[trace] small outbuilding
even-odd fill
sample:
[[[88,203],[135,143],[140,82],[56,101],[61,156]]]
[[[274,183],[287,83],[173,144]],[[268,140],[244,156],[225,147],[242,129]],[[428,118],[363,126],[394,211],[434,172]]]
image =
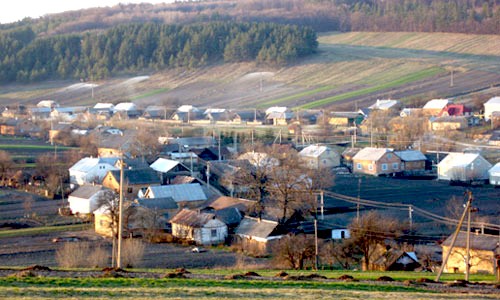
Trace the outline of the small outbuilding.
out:
[[[493,166],[479,154],[475,153],[449,153],[438,165],[438,179],[440,180],[457,181],[464,182],[485,181],[489,179],[488,171]]]
[[[500,162],[496,164],[488,171],[489,177],[489,182],[491,185],[500,186]]]
[[[172,235],[178,238],[189,240],[201,245],[207,245],[223,243],[228,235],[228,230],[227,225],[216,217],[215,214],[209,213],[204,213],[186,209],[183,209],[170,220],[172,227]]]
[[[336,167],[340,165],[340,155],[335,151],[329,147],[322,145],[310,145],[299,152],[299,156],[302,162],[307,168],[312,169],[331,168]]]

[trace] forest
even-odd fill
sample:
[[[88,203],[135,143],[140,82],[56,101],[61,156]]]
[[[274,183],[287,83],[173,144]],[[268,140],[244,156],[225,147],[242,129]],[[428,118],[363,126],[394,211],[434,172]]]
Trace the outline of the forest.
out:
[[[29,27],[13,30],[0,34],[0,81],[7,82],[11,81],[30,82],[48,79],[62,79],[73,78],[87,80],[98,80],[120,72],[134,72],[148,70],[159,70],[172,67],[182,67],[193,68],[220,61],[231,62],[254,61],[258,64],[274,65],[278,66],[293,62],[301,57],[314,53],[318,45],[316,33],[311,28],[292,25],[282,25],[266,23],[211,22],[213,23],[182,25],[171,25],[151,23],[120,25],[102,32],[88,32],[81,34],[58,35],[37,39],[35,32]]]

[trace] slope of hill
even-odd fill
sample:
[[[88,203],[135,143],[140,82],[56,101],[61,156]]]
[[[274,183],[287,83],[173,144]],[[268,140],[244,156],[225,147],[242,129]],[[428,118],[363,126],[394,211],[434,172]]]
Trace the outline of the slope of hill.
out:
[[[190,104],[206,107],[248,108],[284,105],[293,107],[354,109],[354,102],[361,106],[382,98],[397,98],[409,102],[423,100],[433,97],[465,97],[472,92],[485,91],[500,84],[500,36],[429,33],[371,33],[324,34],[318,38],[320,43],[317,54],[294,65],[281,68],[270,68],[248,63],[220,64],[198,69],[177,69],[151,74],[134,74],[127,78],[115,78],[103,81],[74,85],[75,82],[51,82],[39,84],[3,86],[0,91],[0,104],[5,105],[17,103],[34,103],[42,99],[54,99],[65,105],[90,105],[97,102],[133,101],[140,105],[159,104],[175,106],[179,104]],[[453,69],[453,86],[450,78]],[[137,80],[137,76],[148,75]]]

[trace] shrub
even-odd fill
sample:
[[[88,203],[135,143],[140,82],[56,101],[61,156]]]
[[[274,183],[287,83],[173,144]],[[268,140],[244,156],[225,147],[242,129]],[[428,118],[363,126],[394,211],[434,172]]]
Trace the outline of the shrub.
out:
[[[84,267],[102,267],[108,264],[108,255],[105,249],[100,246],[95,247],[89,243],[85,242],[80,242],[74,243],[66,242],[63,247],[57,250],[56,255],[56,260],[59,266],[67,268]]]
[[[121,256],[123,266],[129,267],[137,267],[142,260],[144,255],[145,248],[145,244],[140,240],[132,239],[128,239],[124,241],[122,254],[122,258]]]

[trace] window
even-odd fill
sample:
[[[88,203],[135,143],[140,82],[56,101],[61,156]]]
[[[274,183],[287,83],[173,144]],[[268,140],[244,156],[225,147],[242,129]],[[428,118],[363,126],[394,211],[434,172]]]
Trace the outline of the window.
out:
[[[357,163],[357,169],[361,170],[362,168],[362,164],[361,163]]]
[[[212,229],[211,232],[211,237],[213,238],[217,237],[217,230],[216,229]]]
[[[382,165],[382,170],[385,171],[389,168],[388,167],[386,163],[385,163],[383,164]]]
[[[133,188],[132,187],[128,187],[127,190],[128,193],[132,193],[133,192]]]
[[[397,163],[393,163],[392,166],[394,170],[397,170],[399,166],[399,164]]]
[[[341,239],[345,239],[345,231],[341,231]]]
[[[370,164],[369,163],[368,168],[370,171],[373,170],[373,166],[374,165]]]
[[[387,156],[388,159],[392,158],[392,154],[390,153],[388,153]]]

